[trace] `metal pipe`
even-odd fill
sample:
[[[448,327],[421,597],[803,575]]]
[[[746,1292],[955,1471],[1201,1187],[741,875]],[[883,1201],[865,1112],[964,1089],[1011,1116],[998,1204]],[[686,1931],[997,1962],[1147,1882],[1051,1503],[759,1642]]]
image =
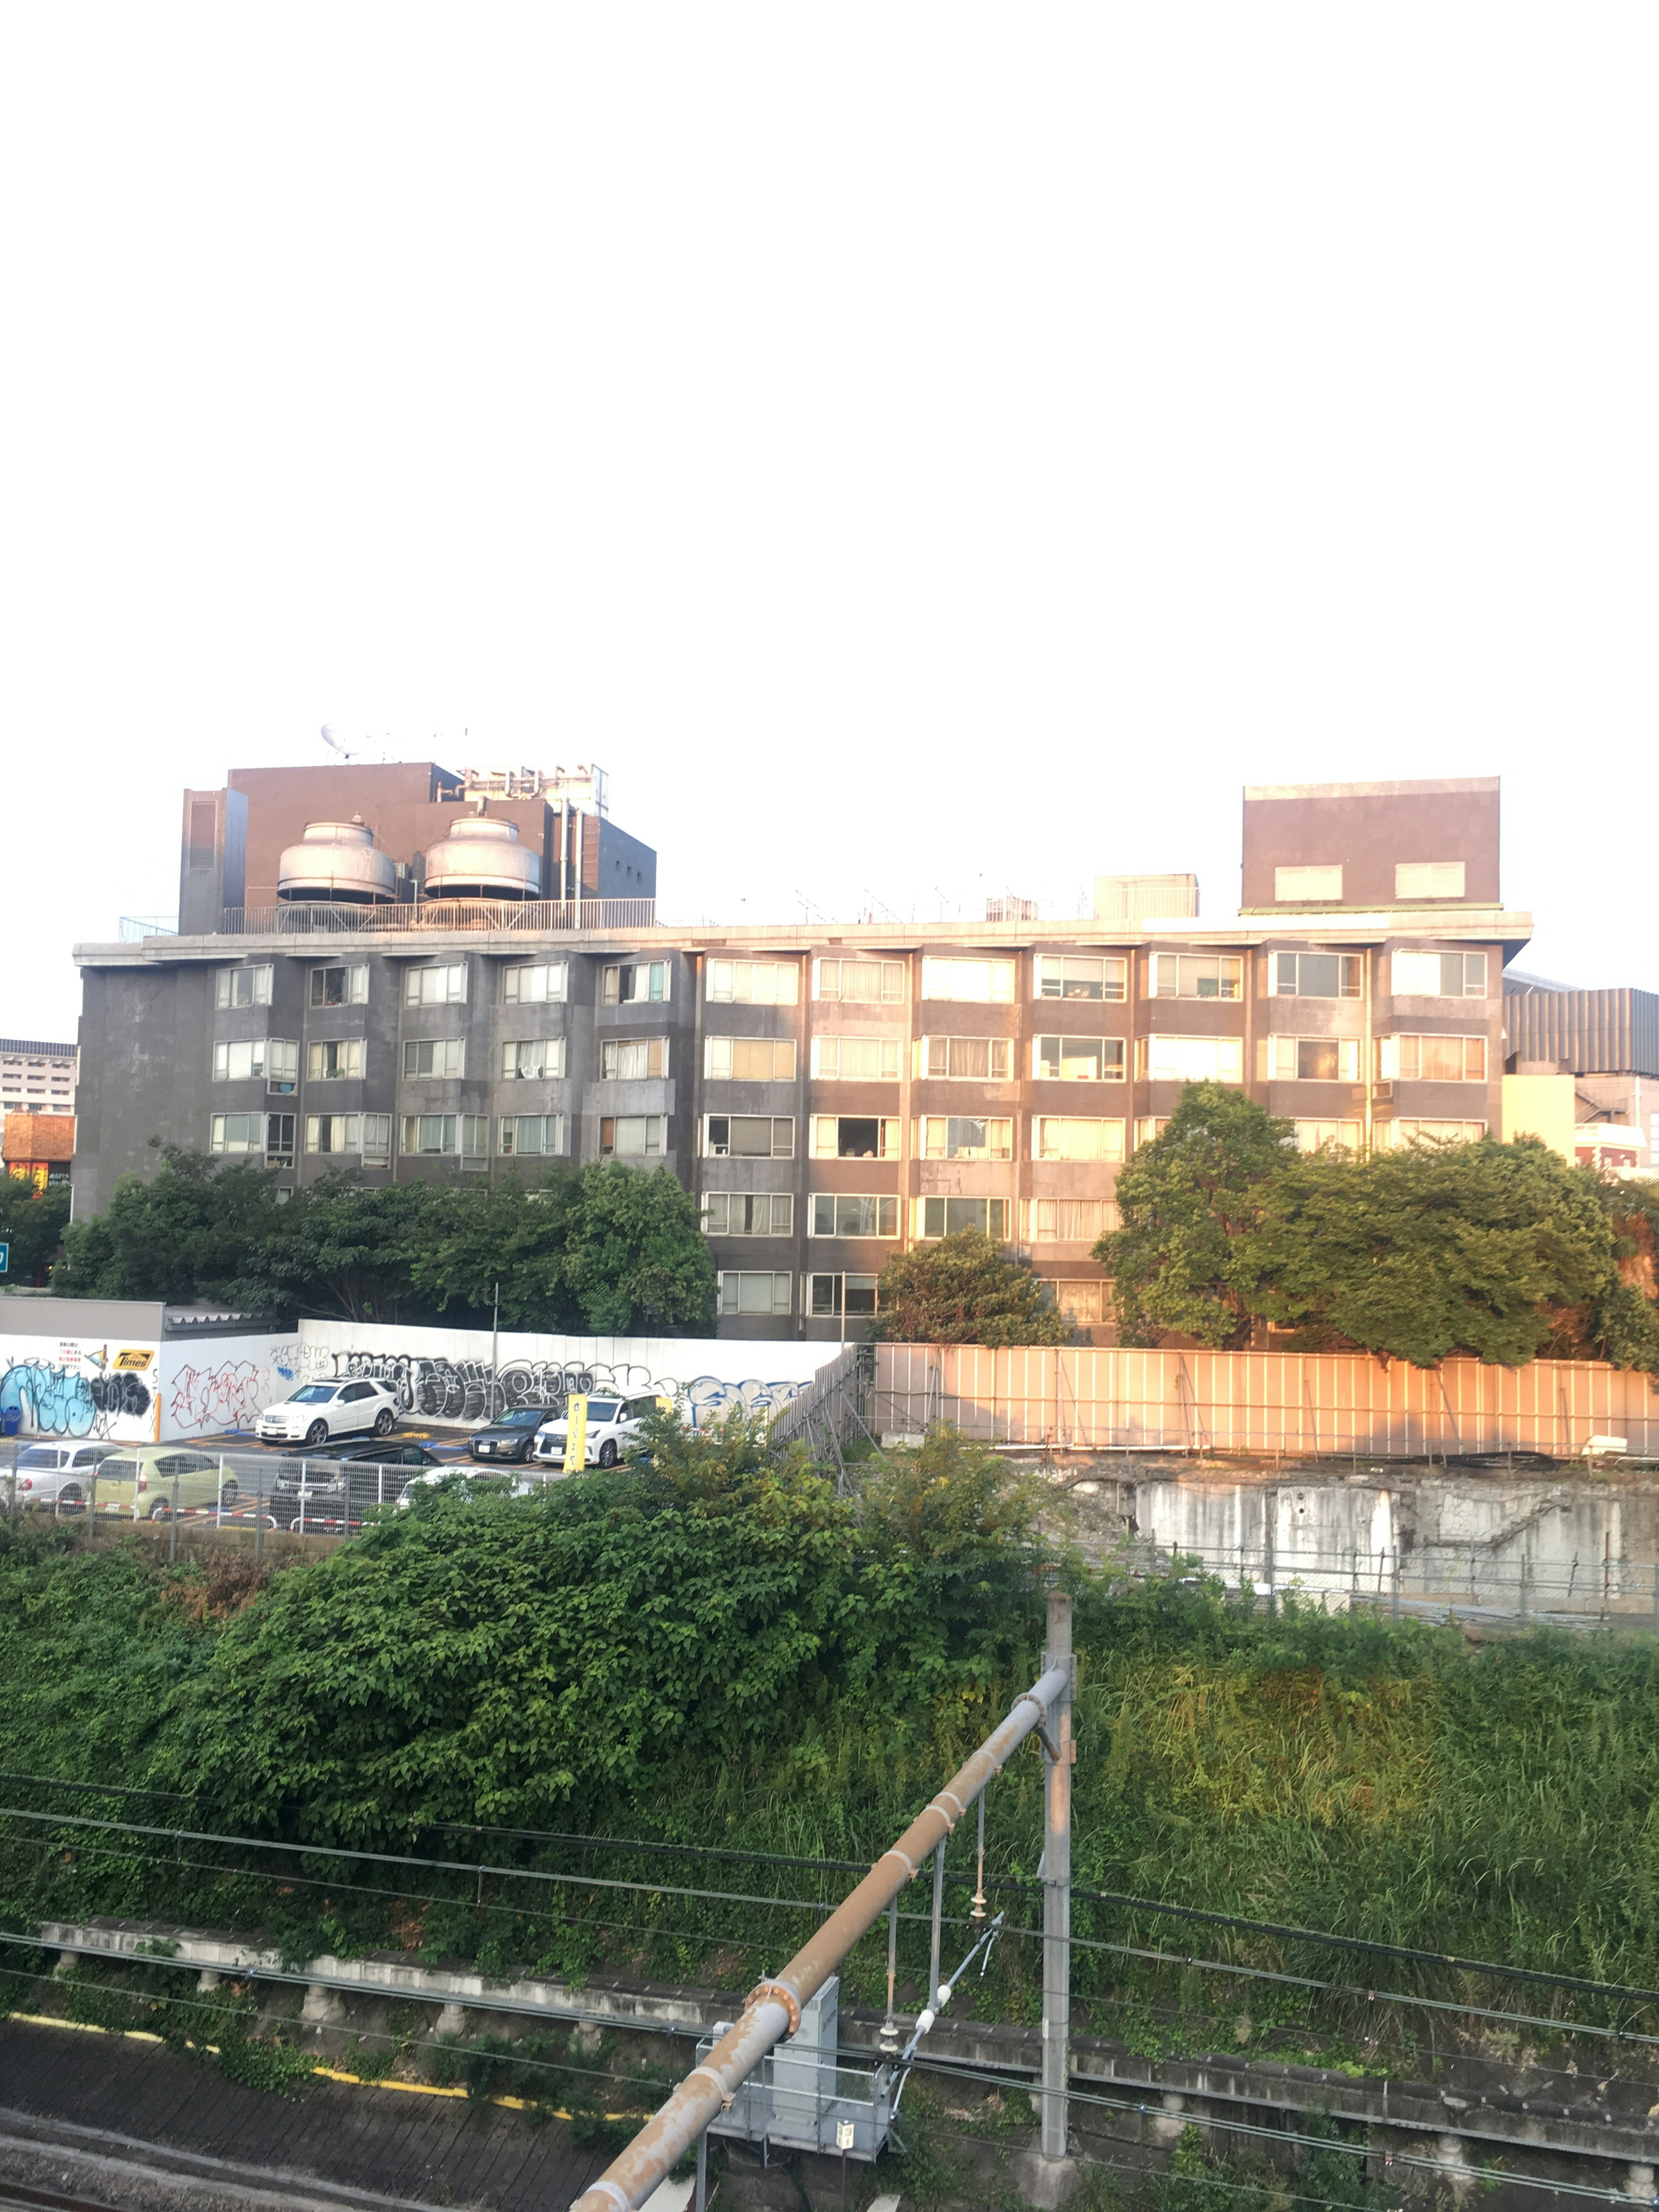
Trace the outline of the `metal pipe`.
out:
[[[944,1844],[942,1841],[933,1856],[933,1877],[929,1976],[925,2003],[930,2013],[938,2006],[941,1960],[941,1928],[944,1880]]]
[[[732,2098],[741,2081],[779,2041],[799,2027],[801,2008],[920,1869],[1057,1699],[1071,1690],[1070,1657],[1063,1666],[1052,1666],[1014,1704],[1005,1719],[775,1978],[763,1982],[750,1993],[744,2013],[600,2178],[574,2202],[570,2212],[635,2212]]]
[[[1045,1749],[1046,1778],[1044,1851],[1041,2153],[1046,2160],[1066,2157],[1069,2070],[1069,1972],[1070,1968],[1072,1699],[1073,1696],[1072,1599],[1064,1593],[1052,1592],[1048,1602],[1047,1667],[1063,1674],[1065,1685],[1054,1712],[1054,1757]]]

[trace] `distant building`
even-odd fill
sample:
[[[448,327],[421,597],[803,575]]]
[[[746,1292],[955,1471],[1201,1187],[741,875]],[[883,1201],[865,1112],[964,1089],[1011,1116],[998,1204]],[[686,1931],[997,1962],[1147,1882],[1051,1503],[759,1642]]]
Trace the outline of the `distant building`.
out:
[[[0,1037],[0,1111],[13,1113],[75,1115],[79,1051],[75,1044]]]
[[[1577,1158],[1626,1176],[1649,1173],[1659,1138],[1659,994],[1628,988],[1583,990],[1519,973],[1504,979],[1505,1067],[1513,1074],[1557,1075],[1571,1085],[1573,1151]]]
[[[76,1135],[76,1121],[73,1115],[7,1112],[3,1116],[3,1167],[9,1174],[32,1181],[38,1188],[70,1181]]]
[[[718,1275],[721,1333],[760,1338],[858,1334],[889,1254],[973,1224],[1023,1251],[1082,1328],[1105,1341],[1106,1282],[1091,1248],[1115,1224],[1119,1168],[1164,1124],[1189,1079],[1232,1083],[1290,1121],[1303,1148],[1476,1137],[1503,1127],[1503,969],[1530,938],[1530,919],[1498,903],[1495,781],[1273,787],[1245,794],[1245,881],[1252,911],[1204,922],[1192,877],[1098,878],[1094,919],[1046,922],[1021,910],[982,922],[665,927],[625,884],[653,882],[653,857],[526,771],[454,777],[425,767],[235,772],[222,792],[186,796],[181,933],[78,946],[84,991],[76,1213],[99,1211],[122,1172],[151,1173],[165,1145],[264,1162],[289,1188],[343,1169],[366,1183],[532,1171],[555,1159],[666,1164],[699,1198]]]

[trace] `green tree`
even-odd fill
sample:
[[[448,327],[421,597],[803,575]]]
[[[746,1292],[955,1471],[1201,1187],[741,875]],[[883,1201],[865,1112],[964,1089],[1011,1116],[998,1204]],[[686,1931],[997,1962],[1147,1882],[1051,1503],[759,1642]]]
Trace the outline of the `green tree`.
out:
[[[570,1303],[564,1276],[568,1215],[578,1182],[577,1170],[566,1165],[551,1168],[531,1188],[515,1173],[492,1185],[478,1177],[429,1187],[410,1263],[411,1287],[441,1313],[455,1304],[488,1314],[499,1284],[501,1322],[510,1328],[557,1328]]]
[[[594,1334],[689,1331],[711,1325],[716,1285],[697,1203],[665,1164],[647,1172],[614,1164],[597,1163],[582,1169],[568,1200],[562,1278],[586,1328]]]
[[[1259,1225],[1295,1160],[1285,1146],[1292,1125],[1272,1115],[1234,1086],[1208,1081],[1187,1084],[1165,1129],[1152,1142],[1139,1147],[1118,1176],[1116,1196],[1121,1226],[1101,1237],[1093,1254],[1110,1274],[1120,1335],[1126,1345],[1154,1345],[1164,1331],[1178,1332],[1212,1348],[1242,1346],[1249,1338],[1259,1265],[1248,1234]]]
[[[416,1270],[431,1265],[430,1233],[442,1201],[442,1188],[417,1182],[360,1187],[341,1170],[295,1194],[275,1230],[250,1257],[250,1267],[279,1302],[356,1322],[397,1322],[418,1307]]]
[[[259,1304],[270,1297],[270,1280],[259,1271],[258,1255],[283,1230],[284,1209],[278,1207],[272,1176],[248,1162],[216,1162],[206,1156],[169,1146],[149,1182],[134,1175],[118,1179],[105,1213],[69,1224],[64,1233],[64,1257],[52,1271],[52,1287],[60,1296],[180,1301],[203,1297]]]
[[[970,1228],[889,1258],[879,1273],[875,1335],[907,1342],[971,1343],[993,1346],[1065,1344],[1074,1333],[1070,1316],[1043,1303],[1041,1288],[1029,1263],[1016,1258],[996,1239]]]
[[[0,1176],[0,1241],[10,1246],[5,1284],[14,1285],[36,1283],[58,1249],[70,1214],[70,1195],[67,1185],[50,1185],[38,1191],[31,1178],[8,1174]]]

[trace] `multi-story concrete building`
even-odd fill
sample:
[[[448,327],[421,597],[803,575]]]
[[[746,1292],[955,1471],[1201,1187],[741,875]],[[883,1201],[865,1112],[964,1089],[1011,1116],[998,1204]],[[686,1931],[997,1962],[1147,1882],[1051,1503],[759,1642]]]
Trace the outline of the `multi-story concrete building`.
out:
[[[1631,988],[1581,990],[1523,974],[1504,977],[1505,1050],[1511,1079],[1554,1084],[1563,1094],[1560,1115],[1566,1127],[1562,1146],[1579,1160],[1626,1176],[1648,1175],[1659,1152],[1659,994]]]
[[[163,1144],[263,1160],[289,1186],[343,1167],[365,1181],[531,1171],[553,1160],[665,1163],[700,1197],[719,1274],[720,1328],[742,1336],[841,1335],[873,1310],[877,1274],[890,1253],[971,1224],[1024,1249],[1085,1329],[1102,1328],[1103,1278],[1090,1249],[1113,1221],[1117,1172],[1196,1077],[1235,1084],[1294,1123],[1298,1144],[1373,1145],[1499,1128],[1504,967],[1531,931],[1498,902],[1496,783],[1319,787],[1246,793],[1244,886],[1253,905],[1233,920],[1202,922],[1180,878],[1101,878],[1096,921],[665,927],[637,902],[489,896],[475,854],[439,866],[384,854],[367,804],[361,823],[301,824],[263,908],[220,894],[217,925],[77,948],[85,991],[76,1212],[102,1207],[118,1174],[151,1171]],[[409,896],[320,897],[317,890],[385,882],[384,859],[408,870]],[[240,833],[249,853],[259,836],[255,790]]]

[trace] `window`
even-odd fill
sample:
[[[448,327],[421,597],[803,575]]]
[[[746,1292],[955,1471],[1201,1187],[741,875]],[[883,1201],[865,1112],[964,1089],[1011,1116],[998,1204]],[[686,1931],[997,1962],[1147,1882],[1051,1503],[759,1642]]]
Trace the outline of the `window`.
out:
[[[567,995],[567,966],[563,961],[541,963],[509,966],[501,971],[501,1002],[511,1005],[542,1004],[563,1001]]]
[[[1343,867],[1341,864],[1282,866],[1275,868],[1275,901],[1281,902],[1340,902],[1343,897]]]
[[[1355,1082],[1360,1080],[1360,1040],[1354,1038],[1321,1037],[1316,1038],[1271,1036],[1260,1042],[1260,1074],[1266,1079],[1275,1081],[1304,1080]]]
[[[1352,954],[1277,952],[1269,957],[1269,988],[1271,995],[1331,998],[1362,996],[1362,957]]]
[[[998,1198],[922,1197],[915,1201],[916,1233],[919,1237],[932,1238],[950,1235],[965,1229],[975,1229],[1000,1240],[1007,1240],[1009,1200]]]
[[[899,1200],[896,1196],[835,1194],[815,1194],[811,1200],[811,1234],[815,1237],[896,1237],[899,1232]]]
[[[503,1157],[529,1157],[562,1154],[564,1151],[563,1115],[557,1114],[501,1116],[499,1126],[499,1152]]]
[[[705,1157],[790,1158],[793,1156],[793,1121],[792,1117],[758,1115],[710,1115],[705,1117]]]
[[[1109,1308],[1109,1286],[1104,1281],[1039,1279],[1039,1286],[1046,1302],[1066,1315],[1079,1326],[1098,1326],[1112,1319]]]
[[[265,1080],[268,1091],[290,1094],[297,1086],[299,1048],[296,1041],[262,1039],[215,1043],[212,1079],[216,1081]]]
[[[292,1165],[295,1154],[295,1117],[292,1113],[214,1115],[210,1121],[210,1151],[215,1153],[246,1155],[264,1152],[268,1165],[281,1166]]]
[[[602,1002],[607,1006],[665,1002],[670,995],[670,963],[660,960],[608,965],[602,970]]]
[[[1296,1149],[1304,1152],[1314,1152],[1327,1146],[1340,1146],[1356,1152],[1362,1148],[1363,1124],[1356,1120],[1297,1119],[1294,1123],[1293,1144]]]
[[[392,1117],[389,1114],[366,1114],[362,1116],[362,1159],[366,1167],[389,1166],[391,1158]]]
[[[483,1115],[417,1115],[403,1116],[401,1151],[406,1156],[459,1155],[465,1159],[482,1159],[487,1156],[488,1120]]]
[[[364,1150],[364,1120],[386,1125],[389,1139],[389,1115],[368,1116],[349,1115],[307,1115],[305,1150],[310,1154],[361,1154]],[[386,1141],[376,1130],[377,1149],[385,1151]]]
[[[403,1046],[403,1074],[404,1080],[460,1079],[465,1070],[465,1039],[409,1040]]]
[[[307,1079],[317,1080],[361,1079],[364,1071],[365,1041],[359,1039],[312,1042],[307,1048]]]
[[[601,1158],[661,1158],[666,1148],[666,1115],[645,1115],[605,1116],[600,1122],[599,1153]]]
[[[1486,997],[1487,965],[1486,952],[1427,952],[1398,950],[1391,957],[1391,989],[1395,995]]]
[[[1032,1243],[1075,1243],[1092,1244],[1100,1236],[1117,1228],[1120,1220],[1116,1205],[1110,1200],[1039,1198],[1027,1200],[1027,1236]]]
[[[560,1037],[512,1041],[503,1044],[501,1073],[503,1080],[562,1079],[566,1070],[566,1039]]]
[[[1486,1075],[1486,1039],[1483,1036],[1407,1036],[1379,1039],[1379,1058],[1381,1079],[1439,1081],[1485,1081]]]
[[[605,1080],[632,1080],[660,1079],[665,1075],[667,1064],[667,1042],[666,1038],[602,1041],[600,1077]]]
[[[465,961],[441,965],[411,968],[405,975],[404,996],[406,1004],[424,1006],[463,1002],[466,1000],[466,969]]]
[[[1042,999],[1121,1001],[1125,998],[1127,963],[1122,957],[1038,955],[1035,962],[1035,996]]]
[[[794,1004],[799,995],[799,969],[793,962],[735,961],[711,958],[708,963],[705,998],[710,1003]]]
[[[899,1157],[901,1150],[901,1123],[897,1118],[882,1117],[814,1115],[811,1121],[812,1157],[822,1158],[885,1158]]]
[[[792,1276],[787,1272],[721,1271],[718,1275],[719,1310],[722,1316],[787,1316],[792,1310]]]
[[[1125,1078],[1125,1047],[1122,1039],[1115,1038],[1039,1036],[1033,1040],[1033,1075],[1039,1079],[1098,1080],[1122,1081]]]
[[[1211,1038],[1154,1035],[1136,1039],[1137,1073],[1143,1080],[1182,1082],[1207,1080],[1237,1083],[1243,1080],[1243,1040],[1226,1037]]]
[[[1033,1159],[1079,1162],[1121,1162],[1125,1156],[1126,1125],[1122,1120],[1038,1115],[1033,1117]]]
[[[870,1038],[817,1036],[812,1039],[811,1066],[813,1077],[823,1080],[896,1080],[899,1076],[900,1042],[897,1038]]]
[[[366,963],[313,969],[309,981],[309,1005],[315,1008],[366,1003],[368,996],[368,969]]]
[[[708,1194],[703,1200],[703,1229],[710,1237],[745,1236],[788,1236],[793,1234],[793,1193],[727,1194]]]
[[[1236,957],[1160,953],[1151,956],[1152,994],[1154,997],[1237,1000],[1243,995],[1243,960]]]
[[[925,956],[922,962],[921,996],[925,999],[983,1003],[1012,1003],[1015,994],[1015,962],[1007,959],[978,960]]]
[[[1012,1078],[1012,1042],[1001,1038],[934,1036],[920,1039],[916,1046],[917,1075],[921,1078],[1006,1082]]]
[[[711,1079],[793,1081],[796,1071],[795,1045],[793,1039],[709,1037],[705,1040],[705,1075]]]
[[[829,1000],[864,1000],[891,1004],[902,1002],[905,996],[905,967],[902,962],[823,958],[815,962],[815,997]]]
[[[273,971],[270,964],[218,970],[215,977],[216,1005],[221,1010],[270,1004]]]
[[[1134,1129],[1134,1140],[1136,1148],[1152,1142],[1169,1127],[1170,1116],[1137,1118]]]
[[[1486,1133],[1486,1123],[1482,1121],[1402,1119],[1377,1126],[1377,1141],[1400,1146],[1421,1139],[1440,1142],[1464,1143],[1479,1141]]]
[[[1433,863],[1400,863],[1395,870],[1395,896],[1401,901],[1462,899],[1465,896],[1466,866],[1462,861]]]
[[[921,1116],[916,1124],[916,1152],[923,1158],[1006,1159],[1012,1158],[1012,1121],[1010,1118],[965,1116]]]
[[[812,1273],[806,1277],[809,1313],[816,1318],[865,1317],[873,1316],[878,1310],[877,1277],[870,1274]]]

